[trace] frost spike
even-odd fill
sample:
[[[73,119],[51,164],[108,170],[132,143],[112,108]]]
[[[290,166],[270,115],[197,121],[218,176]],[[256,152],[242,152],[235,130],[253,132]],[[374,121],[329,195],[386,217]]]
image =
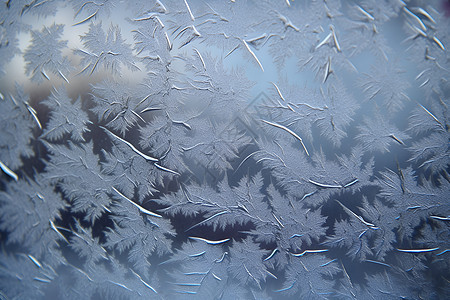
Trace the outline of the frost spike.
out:
[[[367,259],[363,261],[372,263],[377,264],[391,268],[392,267],[388,264],[381,262]]]
[[[243,265],[247,273],[250,277],[254,279],[257,284],[260,289],[261,287],[259,281],[252,275],[244,263]]]
[[[16,107],[17,105],[17,101],[15,97],[14,99],[14,97],[10,92],[9,96],[14,104]]]
[[[95,17],[98,12],[98,8],[96,11],[85,19],[72,25],[73,26],[79,25],[84,23],[91,19],[91,18]],[[78,12],[77,13],[78,15]]]
[[[340,51],[341,53],[341,48],[339,42],[338,42],[334,27],[333,25],[330,25],[330,29],[332,33],[333,39],[336,47],[339,53]]]
[[[360,216],[355,213],[340,202],[341,201],[335,200],[347,213],[349,213],[355,217],[359,220],[365,225],[372,229],[379,229],[375,225],[366,221]]]
[[[87,273],[80,269],[76,267],[71,265],[74,269],[82,274],[91,282],[93,282],[93,280]]]
[[[420,88],[424,86],[428,83],[430,79],[429,78],[425,80],[419,87]]]
[[[104,54],[103,50],[99,55],[94,65],[93,66],[91,71],[89,75],[92,75],[98,64],[101,58]]]
[[[418,13],[421,14],[431,21],[432,23],[437,24],[433,17],[426,11],[422,8],[418,7],[420,8],[413,9]]]
[[[264,69],[262,65],[259,60],[255,54],[250,48],[245,40],[242,40],[243,43],[246,48],[250,54],[251,54],[258,64],[263,72],[264,72]]]
[[[207,272],[193,272],[183,273],[183,274],[188,276],[191,275],[206,275],[210,272],[209,271]],[[205,250],[204,252],[206,252]]]
[[[185,27],[180,31],[179,30],[178,34],[173,38],[176,39],[181,35],[187,30],[190,28],[192,28],[196,36],[201,36],[201,35],[197,30],[194,25],[190,25]],[[185,43],[178,48],[181,48],[186,45],[194,39],[196,37],[193,37],[190,39]]]
[[[278,17],[283,23],[285,27],[285,29],[286,31],[288,27],[290,27],[297,32],[298,32],[301,30],[291,22],[288,18],[284,16],[279,13],[278,12]]]
[[[295,254],[296,253],[292,253],[290,254],[296,257],[300,257],[306,255],[304,254],[313,253],[319,253],[326,252],[329,250],[327,249],[319,249],[315,250],[304,250],[303,252]]]
[[[209,217],[206,219],[192,226],[186,230],[184,231],[186,232],[206,222],[207,222],[212,219],[218,216],[229,212],[226,210],[221,212],[220,212],[213,215],[214,216]]]
[[[131,270],[134,275],[138,277],[141,282],[148,288],[150,289],[157,294],[159,293],[155,290],[155,289],[142,279],[140,275],[138,274],[133,270]]]
[[[46,73],[44,69],[43,70],[42,68],[41,73],[46,79],[50,81],[50,79]]]
[[[189,287],[195,286],[199,286],[202,284],[198,283],[185,283],[179,282],[181,283],[173,283],[173,284],[181,286],[191,286]]]
[[[404,5],[403,10],[419,24],[423,31],[426,31],[427,29],[426,27],[420,18],[418,17],[413,13],[405,6]]]
[[[419,253],[430,252],[434,251],[439,250],[439,247],[437,247],[435,248],[416,249],[402,249],[396,248],[397,251],[409,253]]]
[[[275,255],[278,250],[278,248],[275,248],[269,256],[262,261],[266,261],[270,259]]]
[[[202,251],[202,252],[194,254],[189,255],[189,257],[197,257],[201,256],[206,253],[206,251]],[[197,273],[196,275],[198,275]]]
[[[157,0],[155,6],[153,7],[159,7],[162,9],[158,12],[162,13],[166,13],[167,11],[167,10],[163,4],[163,3],[158,0]]]
[[[322,83],[325,83],[330,75],[330,74],[334,72],[331,69],[331,57],[328,57],[328,59],[325,69],[325,73],[324,78]]]
[[[293,288],[293,287],[296,282],[296,279],[291,285],[285,288],[284,288],[277,290],[273,291],[276,292],[283,292],[288,290],[292,288]]]
[[[228,57],[228,56],[234,52],[239,46],[239,44],[236,46],[225,55],[224,58]]]
[[[277,275],[275,275],[266,269],[264,271],[268,274],[270,274],[268,275],[274,278],[274,279],[278,279],[279,278],[275,276]]]
[[[374,17],[360,6],[358,5],[356,5],[357,9],[370,21],[374,21],[375,19]]]
[[[162,166],[157,163],[154,163],[154,164],[158,169],[174,174],[180,176],[180,173],[177,172],[168,168]]]
[[[158,162],[158,159],[152,157],[145,154],[141,152],[133,145],[129,142],[116,135],[110,131],[106,128],[102,126],[99,126],[103,129],[108,133],[117,139],[121,141],[131,148],[133,151],[142,157],[146,160],[152,161],[154,162]]]
[[[180,148],[184,151],[189,151],[201,145],[205,145],[206,144],[201,142],[199,143],[198,143],[190,147],[182,147]]]
[[[415,78],[415,80],[417,80],[424,75],[424,73],[430,70],[430,68],[428,68],[424,70],[418,74]]]
[[[156,19],[162,28],[166,27],[165,26],[164,24],[158,16],[153,17]],[[167,37],[167,32],[166,35]]]
[[[228,253],[229,252],[224,252],[221,257],[220,259],[214,261],[217,263],[221,263],[223,261],[225,257]]]
[[[428,47],[426,47],[425,52],[425,59],[429,60],[434,61],[437,59],[429,54],[429,50]]]
[[[442,42],[435,36],[434,35],[433,40],[444,52],[446,50]]]
[[[404,146],[405,145],[404,142],[399,139],[392,134],[390,134],[389,137],[390,137],[400,144]]]
[[[172,44],[167,33],[168,32],[164,32],[166,40],[167,40],[168,46],[168,50],[171,51],[172,49]]]
[[[69,242],[65,237],[56,227],[53,221],[51,220],[49,220],[51,227],[57,234],[61,237],[69,244]]]
[[[230,240],[230,238],[225,239],[221,240],[213,241],[215,240],[210,240],[198,237],[189,237],[189,239],[201,241],[206,242],[208,244],[212,245],[216,245],[224,243]]]
[[[259,152],[261,152],[264,150],[259,150],[257,151],[256,151],[250,154],[241,161],[241,162],[236,169],[233,174],[235,174],[237,171],[242,165],[245,161],[255,154]]]
[[[403,195],[406,192],[410,193],[409,192],[405,185],[405,178],[403,173],[401,169],[398,160],[397,162],[397,166],[398,174],[400,181],[401,188]]]
[[[162,216],[158,214],[152,212],[142,207],[134,202],[119,191],[113,186],[112,189],[119,195],[125,199],[138,208],[141,212],[155,217],[162,218]]]
[[[283,228],[284,228],[284,226],[276,216],[273,212],[272,214],[273,216],[279,225]]]
[[[188,5],[187,0],[184,0],[186,6],[189,13],[190,17],[192,21],[195,21],[195,19],[190,8],[189,3]]]
[[[436,216],[433,215],[429,217],[431,218],[442,221],[450,221],[450,216],[446,217]]]
[[[204,70],[206,70],[206,66],[204,60],[199,51],[195,48],[192,49],[196,52],[200,59],[202,63]]]
[[[307,155],[309,156],[309,153],[305,146],[301,137],[299,136],[294,132],[288,128],[280,124],[264,120],[260,120],[263,121],[265,123],[275,127],[277,127],[286,131],[292,135],[299,140]]]
[[[162,110],[162,108],[154,107],[155,108],[151,107],[148,107],[146,108],[141,111],[140,110],[140,114],[150,111],[157,110]]]
[[[333,185],[323,184],[310,179],[307,181],[317,186],[324,188],[343,188],[343,186],[341,185]]]
[[[188,129],[190,130],[193,128],[190,125],[183,121],[181,121],[173,120],[170,116],[168,112],[166,112],[167,116],[171,121],[172,122],[175,124],[180,124],[184,126]]]
[[[26,106],[28,110],[33,117],[37,124],[40,130],[41,129],[42,131],[42,126],[40,121],[39,120],[37,116],[37,113],[35,109],[31,107],[28,103],[25,103]]]
[[[65,77],[67,76],[64,76],[64,75],[59,69],[58,72],[63,79],[69,84],[70,84],[69,80]]]
[[[0,167],[4,173],[11,177],[16,181],[18,181],[18,177],[16,173],[15,175],[15,172],[14,172],[1,161],[0,162]]]
[[[131,110],[132,113],[144,123],[145,123],[145,121],[138,113],[133,110]]]
[[[316,50],[328,42],[332,36],[332,33],[329,33],[322,42],[321,42],[315,47],[315,51]]]
[[[325,263],[319,266],[322,267],[329,265],[329,264],[334,262],[338,260],[336,259],[332,259],[334,260],[330,260],[330,261]]]
[[[123,288],[129,291],[134,291],[132,290],[125,285],[120,283],[109,280],[106,280],[109,282],[113,284]]]
[[[314,192],[307,193],[304,195],[300,201],[302,201],[306,198],[310,196],[311,196],[316,193],[316,191],[312,191]]]
[[[410,27],[410,29],[416,33],[416,35],[408,38],[405,40],[414,39],[419,36],[427,37],[428,35],[422,30],[416,26],[414,25],[412,25],[408,23],[405,24],[409,27]]]
[[[359,180],[358,179],[354,179],[354,180],[344,185],[343,188],[346,188],[352,185],[357,183]]]
[[[298,104],[288,103],[290,104],[297,108],[298,108],[299,105],[303,105],[309,107],[311,109],[316,110],[323,111],[328,107],[323,108],[315,107],[310,105],[306,103],[296,103]]]
[[[47,283],[51,283],[51,280],[38,277],[34,277],[33,279],[39,282]]]
[[[42,268],[42,264],[33,256],[30,254],[28,255],[27,255],[30,259],[37,267]]]
[[[132,19],[132,21],[136,21],[136,22],[140,21],[144,21],[149,20],[155,18],[156,13],[152,13],[147,16],[142,17],[137,19]],[[142,33],[137,30],[133,30],[134,32],[138,32],[142,34]]]
[[[286,101],[277,85],[273,82],[271,82],[272,84],[276,89],[278,94],[283,101],[286,102]]]

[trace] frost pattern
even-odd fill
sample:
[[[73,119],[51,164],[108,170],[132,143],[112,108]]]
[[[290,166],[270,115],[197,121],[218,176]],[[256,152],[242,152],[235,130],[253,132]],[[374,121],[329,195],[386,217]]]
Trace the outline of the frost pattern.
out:
[[[449,8],[447,1],[338,1],[313,0],[303,1],[163,1],[39,1],[3,1],[0,6],[0,232],[2,251],[0,258],[0,297],[11,299],[295,299],[444,299],[450,292],[449,226],[450,206],[449,60],[450,30]],[[9,72],[22,73],[11,80]]]

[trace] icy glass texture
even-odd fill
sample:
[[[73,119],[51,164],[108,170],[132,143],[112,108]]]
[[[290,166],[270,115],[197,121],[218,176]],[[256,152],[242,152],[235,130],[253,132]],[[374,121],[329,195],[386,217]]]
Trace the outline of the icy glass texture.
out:
[[[445,299],[450,293],[450,117],[448,107],[450,103],[450,5],[448,1],[394,0],[247,0],[152,0],[144,1],[102,0],[13,0],[0,2],[0,299],[416,299]]]

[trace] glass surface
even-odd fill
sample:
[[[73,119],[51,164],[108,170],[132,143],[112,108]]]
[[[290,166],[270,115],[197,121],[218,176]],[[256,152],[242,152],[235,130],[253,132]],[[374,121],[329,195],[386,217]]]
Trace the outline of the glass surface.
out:
[[[0,299],[429,299],[443,299],[449,294],[450,186],[449,168],[450,42],[450,6],[448,1],[367,0],[355,1],[296,0],[252,1],[154,0],[144,1],[15,0],[0,2]]]

